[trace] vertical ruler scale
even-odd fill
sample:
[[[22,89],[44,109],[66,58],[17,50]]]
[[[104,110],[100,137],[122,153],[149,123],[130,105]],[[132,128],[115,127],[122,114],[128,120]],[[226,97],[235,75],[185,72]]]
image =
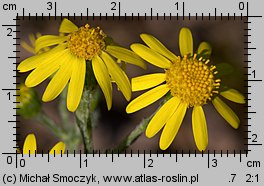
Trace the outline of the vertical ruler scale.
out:
[[[16,62],[20,59],[19,54],[20,51],[16,49],[18,48],[16,47],[20,45],[18,34],[19,36],[19,29],[20,25],[16,24],[16,18],[12,18],[14,19],[10,19],[7,23],[9,24],[2,24],[2,26],[5,31],[5,35],[9,41],[11,50],[5,53],[9,55],[7,56],[5,61],[7,61],[11,69],[8,75],[9,82],[7,86],[9,88],[2,88],[2,90],[6,96],[6,98],[8,101],[8,107],[13,110],[8,112],[11,112],[6,116],[8,116],[8,120],[7,122],[11,129],[12,127],[12,133],[11,131],[10,136],[12,136],[12,147],[14,151],[17,147],[17,145],[19,134],[16,132],[19,127],[17,117],[18,117],[17,110],[19,109],[16,105],[17,103],[16,98],[20,96],[16,92],[20,89],[16,86],[20,84],[18,83],[16,79],[18,78],[17,71],[16,67],[18,63]],[[3,4],[3,10],[7,11],[11,11],[15,10],[16,12],[16,5],[14,4]]]
[[[2,63],[1,74],[1,119],[2,127],[0,131],[1,141],[1,185],[79,185],[83,184],[96,185],[114,185],[118,184],[139,185],[168,185],[178,183],[188,185],[194,184],[199,185],[211,184],[218,185],[263,185],[264,181],[263,156],[263,140],[264,128],[262,124],[263,111],[262,107],[263,81],[262,45],[263,41],[262,33],[263,21],[262,13],[263,1],[232,1],[226,2],[202,0],[198,2],[189,0],[164,2],[156,1],[103,1],[81,0],[77,2],[58,0],[48,0],[41,2],[29,1],[4,1],[0,3],[1,13],[1,59]],[[27,75],[18,73],[17,67],[20,62],[28,57],[22,51],[21,41],[25,39],[23,31],[31,32],[28,25],[33,24],[44,29],[49,23],[58,28],[64,18],[80,23],[99,24],[111,34],[115,34],[113,27],[119,28],[117,39],[120,35],[120,44],[124,44],[128,49],[131,42],[141,42],[138,33],[156,31],[158,37],[164,34],[168,35],[165,43],[170,50],[177,40],[172,32],[178,32],[180,27],[191,27],[203,34],[199,38],[202,42],[207,36],[214,33],[212,25],[224,24],[225,37],[219,33],[220,37],[216,34],[210,38],[213,44],[220,42],[224,43],[220,46],[213,48],[214,56],[212,61],[222,60],[221,55],[227,53],[233,54],[225,56],[223,60],[231,61],[230,56],[234,55],[234,69],[232,75],[237,76],[237,69],[244,73],[239,77],[241,81],[234,82],[231,77],[226,79],[237,88],[243,83],[243,92],[247,101],[240,116],[241,124],[237,132],[222,133],[221,139],[218,133],[209,133],[209,149],[199,152],[192,143],[189,149],[183,146],[190,143],[184,135],[192,135],[191,126],[181,129],[176,140],[182,137],[182,141],[177,141],[176,145],[179,149],[173,147],[166,151],[148,148],[151,143],[147,144],[145,148],[133,149],[133,146],[123,151],[119,149],[110,150],[98,149],[90,151],[84,147],[68,149],[64,153],[56,154],[49,154],[49,150],[39,148],[32,154],[20,154],[24,139],[23,122],[31,120],[24,120],[18,113],[20,85]],[[208,130],[213,128],[220,119],[211,117],[211,107],[205,107],[208,125]],[[128,44],[122,38],[128,33],[132,35],[137,32],[137,40],[130,40]],[[240,29],[236,34],[227,26],[239,24]],[[145,144],[144,132],[138,140],[137,147]],[[213,148],[213,141],[217,142],[220,138],[223,142],[222,147]],[[42,140],[37,137],[38,145],[47,143],[51,139]],[[222,40],[230,39],[231,50],[223,41]],[[238,143],[232,142],[237,136],[244,142]],[[232,45],[231,41],[240,38],[237,45]],[[225,140],[231,140],[229,147],[225,148]],[[244,50],[240,57],[235,53],[240,49]],[[166,31],[173,24],[176,28],[170,32]],[[43,137],[47,134],[44,128],[39,127],[39,131],[44,130]],[[239,107],[231,104],[235,111],[239,111]],[[224,131],[224,127],[220,127],[215,130]],[[198,45],[194,40],[195,51]],[[96,145],[101,146],[100,142],[96,141]],[[208,25],[202,28],[200,24]],[[198,38],[194,31],[194,38]],[[45,32],[51,32],[47,28]],[[228,133],[234,134],[232,135],[228,137]],[[106,135],[101,137],[108,139]],[[33,32],[37,32],[34,27]],[[49,112],[54,112],[51,108]],[[110,131],[110,127],[106,129]],[[74,133],[74,129],[70,132]]]

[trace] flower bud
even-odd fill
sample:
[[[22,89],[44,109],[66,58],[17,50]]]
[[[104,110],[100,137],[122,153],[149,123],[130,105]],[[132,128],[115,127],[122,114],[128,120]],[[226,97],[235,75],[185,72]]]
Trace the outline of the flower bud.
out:
[[[23,84],[22,84],[18,87],[17,94],[17,102],[18,114],[25,118],[31,118],[38,114],[40,112],[41,108],[41,102],[38,96],[36,91],[32,88],[27,87]]]

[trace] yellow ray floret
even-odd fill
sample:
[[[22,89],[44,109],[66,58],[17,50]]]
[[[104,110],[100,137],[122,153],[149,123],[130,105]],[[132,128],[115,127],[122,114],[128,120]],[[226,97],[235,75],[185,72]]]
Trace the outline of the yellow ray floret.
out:
[[[153,103],[165,95],[169,90],[169,88],[165,85],[161,85],[157,87],[152,89],[138,97],[129,103],[128,107],[127,105],[126,112],[128,113],[132,113],[137,111]]]
[[[246,103],[245,102],[245,97],[238,91],[234,89],[228,89],[228,90],[220,92],[220,95],[231,101],[242,104]]]
[[[183,28],[180,30],[179,39],[179,46],[180,52],[182,57],[186,55],[194,56],[193,55],[193,40],[191,31],[187,28]]]
[[[185,115],[187,108],[188,105],[185,103],[180,103],[175,112],[168,121],[163,130],[160,139],[160,147],[162,150],[166,150],[170,145],[174,139],[177,134],[180,127],[183,119]]]
[[[157,73],[153,74],[150,74],[134,78],[132,78],[132,91],[137,91],[144,90],[155,87],[156,86],[164,82],[166,77],[164,73]]]
[[[147,34],[141,34],[140,36],[143,41],[153,50],[168,58],[168,59],[172,61],[176,60],[177,56],[167,49],[158,39],[151,35]]]
[[[181,102],[179,98],[175,97],[173,97],[164,104],[157,112],[153,117],[149,123],[146,130],[146,135],[149,139],[150,138],[157,134],[167,122],[175,112],[177,110],[178,106]]]
[[[194,106],[192,114],[192,124],[194,139],[196,144],[199,151],[204,151],[206,148],[208,144],[208,135],[206,121],[205,115],[202,107],[200,106]]]
[[[144,59],[150,63],[158,67],[165,68],[169,68],[171,64],[171,62],[166,58],[157,52],[141,44],[132,44],[131,47],[132,50],[142,58]]]
[[[24,140],[23,150],[23,154],[33,154],[37,153],[37,143],[36,138],[34,134],[28,134],[26,137],[25,142]],[[59,142],[48,152],[51,154],[64,154],[66,147],[66,146],[63,142]]]
[[[106,103],[109,111],[112,106],[112,89],[111,80],[108,74],[109,74],[108,70],[102,59],[98,56],[94,58],[92,62],[93,70],[98,83],[100,86],[106,99]]]
[[[238,117],[230,107],[222,101],[219,97],[214,97],[216,98],[212,100],[212,102],[214,106],[220,115],[234,128],[237,129],[239,126],[240,121]]]

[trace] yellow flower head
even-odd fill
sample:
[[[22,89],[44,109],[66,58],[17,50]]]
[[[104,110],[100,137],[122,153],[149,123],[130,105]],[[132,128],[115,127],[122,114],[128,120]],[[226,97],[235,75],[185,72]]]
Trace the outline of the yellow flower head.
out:
[[[88,24],[79,28],[73,23],[67,19],[64,19],[59,28],[60,36],[50,35],[45,35],[38,38],[35,43],[35,51],[37,55],[26,59],[19,64],[18,69],[21,72],[25,72],[33,70],[26,79],[25,85],[29,87],[33,87],[39,84],[54,74],[43,95],[42,100],[45,102],[53,100],[60,94],[68,83],[67,104],[68,110],[74,112],[79,105],[83,90],[86,72],[86,64],[91,63],[95,77],[105,96],[108,109],[110,109],[112,105],[112,86],[111,82],[114,81],[123,94],[126,99],[130,101],[131,95],[131,88],[129,80],[125,73],[111,56],[122,61],[136,65],[145,68],[145,64],[142,59],[129,50],[118,46],[106,45],[105,38],[107,37],[99,27],[95,28],[90,27]],[[55,44],[55,47],[46,52],[38,53],[44,48],[54,46]]]
[[[28,134],[24,142],[23,149],[23,154],[33,154],[37,153],[37,145],[36,138],[34,134]],[[59,142],[48,152],[51,154],[62,154],[60,153],[64,154],[66,146],[63,142]]]
[[[234,89],[229,89],[219,93],[219,89],[221,80],[216,77],[217,71],[216,66],[209,65],[211,52],[211,48],[208,43],[202,42],[199,46],[197,54],[193,52],[193,40],[191,31],[187,28],[182,28],[179,35],[179,45],[181,56],[177,56],[170,51],[157,39],[151,35],[145,34],[141,34],[141,39],[145,42],[147,46],[140,44],[132,44],[131,49],[146,61],[160,68],[164,69],[164,73],[158,73],[141,76],[132,79],[132,91],[138,91],[153,88],[130,102],[126,109],[127,113],[132,113],[141,109],[155,102],[170,91],[171,97],[156,113],[149,123],[146,132],[146,136],[150,138],[157,134],[163,128],[160,140],[160,147],[163,151],[168,148],[176,136],[188,108],[193,108],[192,113],[192,124],[194,137],[197,148],[201,151],[206,149],[208,142],[208,138],[206,120],[202,106],[211,101],[218,112],[233,128],[238,128],[240,122],[238,116],[233,112],[231,108],[220,99],[219,94],[227,99],[241,104],[245,103],[244,96]]]

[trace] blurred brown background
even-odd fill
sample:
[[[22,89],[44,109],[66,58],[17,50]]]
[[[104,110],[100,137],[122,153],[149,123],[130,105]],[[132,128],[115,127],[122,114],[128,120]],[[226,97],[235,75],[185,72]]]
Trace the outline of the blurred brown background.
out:
[[[193,19],[178,20],[174,17],[170,21],[168,16],[164,21],[162,16],[158,21],[155,16],[151,21],[149,17],[144,21],[144,17],[132,19],[127,17],[127,20],[115,18],[115,21],[111,18],[100,20],[97,16],[94,21],[90,16],[88,22],[84,16],[82,20],[76,17],[76,20],[71,19],[78,27],[88,23],[92,26],[99,26],[103,29],[105,33],[113,38],[115,42],[127,48],[133,43],[138,42],[142,43],[139,36],[142,32],[151,34],[157,38],[174,53],[179,55],[178,37],[181,26],[190,28],[193,34],[194,42],[194,50],[198,49],[198,44],[203,41],[208,41],[211,45],[213,50],[211,63],[214,64],[225,62],[233,65],[235,70],[232,74],[224,78],[223,81],[227,86],[232,87],[238,90],[242,93],[247,92],[244,81],[246,71],[243,67],[244,55],[244,37],[246,25],[239,19],[228,21],[225,17],[221,22],[220,19],[210,21],[205,17],[203,21]],[[157,109],[159,102],[152,105],[133,114],[125,114],[125,108],[128,103],[114,85],[113,92],[113,107],[108,113],[103,96],[100,102],[100,111],[99,122],[93,133],[94,147],[97,150],[102,150],[114,148],[127,135],[133,130],[142,119],[148,117]],[[222,98],[237,114],[241,121],[241,125],[238,130],[233,129],[216,111],[210,103],[204,106],[207,122],[209,137],[209,145],[207,149],[211,151],[215,150],[218,152],[221,150],[239,151],[247,148],[244,144],[246,135],[243,131],[247,128],[243,126],[248,122],[244,119],[246,109],[245,105],[235,104]],[[33,120],[27,120],[21,119],[21,129],[19,130],[21,142],[18,144],[22,147],[25,136],[29,133],[35,133],[38,145],[38,149],[46,151],[52,147],[59,139],[56,139],[50,130]],[[31,33],[52,34],[57,35],[61,20],[60,18],[48,20],[47,16],[43,21],[40,16],[36,21],[32,16],[30,21],[26,16],[24,20],[19,21],[20,26],[20,32],[19,36],[21,40],[28,41],[28,35]],[[173,143],[168,150],[173,152],[182,150],[185,152],[196,149],[193,137],[191,122],[191,109],[189,109],[179,131]],[[152,139],[146,138],[144,132],[133,145],[128,150],[132,149],[134,151],[152,150],[154,152],[159,151],[159,142],[160,132]],[[135,66],[127,65],[127,73],[130,78],[145,74],[162,71],[162,70],[148,64],[147,71]],[[43,108],[48,115],[60,124],[57,106],[57,100],[47,103],[43,103]],[[36,88],[41,97],[48,82],[47,80]],[[32,55],[26,51],[19,47],[21,60],[22,60]],[[133,94],[133,99],[143,92],[137,92]],[[84,149],[81,145],[75,150]],[[25,78],[28,73],[24,73],[22,77]],[[72,116],[72,122],[75,117]]]

